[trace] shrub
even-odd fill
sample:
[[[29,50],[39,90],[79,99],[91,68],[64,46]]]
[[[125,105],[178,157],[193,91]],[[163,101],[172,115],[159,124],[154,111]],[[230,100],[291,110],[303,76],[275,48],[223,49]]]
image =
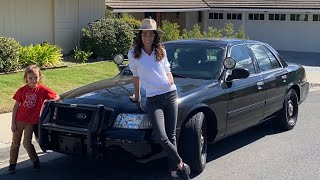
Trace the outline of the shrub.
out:
[[[25,67],[31,64],[35,64],[41,67],[52,67],[58,65],[62,60],[62,50],[59,46],[55,45],[52,45],[48,43],[40,43],[42,44],[31,45],[23,47],[20,50],[20,64],[24,67]]]
[[[83,63],[87,62],[89,57],[92,55],[92,52],[89,52],[83,51],[79,48],[76,46],[73,50],[73,56],[75,61]]]
[[[131,15],[127,13],[122,13],[121,16],[120,20],[126,22],[131,28],[132,29],[138,29],[140,27],[141,23],[141,21],[137,19],[136,19]]]
[[[246,33],[245,29],[243,25],[241,25],[235,34],[235,37],[241,39],[249,39],[246,34]]]
[[[205,33],[205,36],[208,38],[222,38],[222,34],[223,30],[221,29],[210,27],[209,26],[208,31],[209,32]]]
[[[7,72],[14,71],[20,68],[19,61],[19,54],[20,44],[12,38],[0,37],[0,72]]]
[[[231,23],[226,23],[225,26],[224,30],[225,36],[225,37],[230,38],[234,38],[235,37],[234,32],[234,25]]]
[[[178,40],[180,37],[180,29],[179,31],[180,26],[176,23],[170,23],[169,21],[165,20],[163,21],[162,22],[162,26],[161,28],[164,32],[163,36],[162,34],[163,41],[176,40]]]
[[[194,28],[188,32],[186,29],[183,29],[182,37],[183,39],[190,38],[203,38],[204,36],[205,35],[201,32],[200,27],[198,24],[196,24],[192,27]]]
[[[112,59],[114,55],[119,54],[127,54],[127,53],[131,46],[133,41],[133,33],[131,27],[127,23],[122,21],[118,19],[102,19],[92,23],[88,26],[82,29],[83,35],[81,39],[81,49],[88,52],[93,52],[93,56],[98,57],[102,57],[106,59]]]

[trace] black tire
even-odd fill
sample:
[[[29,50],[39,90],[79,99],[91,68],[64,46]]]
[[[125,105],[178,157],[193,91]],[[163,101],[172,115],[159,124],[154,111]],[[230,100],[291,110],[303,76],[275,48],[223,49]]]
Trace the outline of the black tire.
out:
[[[298,108],[299,104],[298,103],[298,97],[296,91],[292,89],[290,89],[286,95],[285,98],[284,102],[283,107],[280,111],[279,118],[277,119],[282,130],[289,130],[293,129],[296,124],[298,116]]]
[[[179,140],[179,150],[181,157],[185,163],[189,164],[192,171],[197,172],[199,173],[203,171],[206,165],[207,153],[207,143],[206,126],[205,117],[203,112],[198,112],[190,118],[182,128]]]

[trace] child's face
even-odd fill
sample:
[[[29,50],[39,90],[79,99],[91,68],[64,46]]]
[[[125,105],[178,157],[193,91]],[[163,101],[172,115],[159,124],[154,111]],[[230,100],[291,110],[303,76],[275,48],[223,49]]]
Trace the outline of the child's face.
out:
[[[31,73],[27,73],[27,83],[29,87],[33,88],[37,86],[40,80],[40,77],[38,72],[33,72]]]

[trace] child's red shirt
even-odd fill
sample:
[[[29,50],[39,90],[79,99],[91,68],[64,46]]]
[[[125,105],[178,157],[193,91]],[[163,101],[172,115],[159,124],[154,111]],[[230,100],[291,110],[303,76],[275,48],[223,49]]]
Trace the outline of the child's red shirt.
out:
[[[41,84],[34,88],[31,88],[27,85],[24,86],[17,90],[17,91],[13,97],[13,99],[19,102],[20,102],[16,115],[16,121],[26,122],[32,124],[37,124],[42,107],[45,100],[54,99],[57,95],[56,93],[49,88]]]

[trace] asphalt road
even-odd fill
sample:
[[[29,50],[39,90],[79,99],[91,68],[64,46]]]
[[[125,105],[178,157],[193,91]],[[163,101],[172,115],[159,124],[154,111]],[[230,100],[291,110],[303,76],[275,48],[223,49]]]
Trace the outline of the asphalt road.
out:
[[[248,180],[252,179],[281,180],[302,180],[311,180],[320,179],[320,120],[320,114],[318,111],[320,108],[320,91],[315,91],[310,93],[306,101],[300,107],[299,118],[296,126],[292,131],[280,132],[272,127],[272,123],[267,123],[250,129],[209,146],[208,161],[205,170],[200,174],[193,174],[192,179],[203,180],[228,180],[243,179]],[[6,167],[0,167],[0,179],[11,179],[16,180],[25,179],[40,180],[63,179],[71,180],[85,179],[96,180],[100,179],[151,180],[158,180],[167,179],[166,164],[165,158],[145,164],[136,163],[129,158],[120,153],[112,157],[118,161],[91,162],[87,160],[63,155],[56,153],[49,153],[45,154],[40,154],[42,165],[41,170],[37,172],[32,169],[30,161],[26,160],[18,164],[16,175],[6,175]],[[21,157],[28,159],[25,155]]]

